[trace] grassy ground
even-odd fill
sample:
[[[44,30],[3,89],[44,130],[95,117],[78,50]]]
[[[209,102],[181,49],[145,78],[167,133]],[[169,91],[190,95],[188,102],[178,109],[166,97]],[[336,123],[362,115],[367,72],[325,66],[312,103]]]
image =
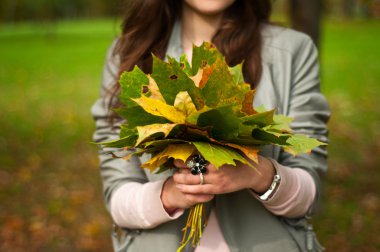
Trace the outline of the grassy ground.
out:
[[[117,32],[117,26],[111,21],[60,22],[54,25],[36,25],[30,24],[0,27],[0,200],[0,251],[101,251],[111,251],[109,236],[111,222],[103,206],[95,148],[89,144],[94,127],[89,112],[90,106],[97,96],[103,60],[106,48]],[[380,62],[378,58],[380,54],[380,22],[329,22],[325,24],[321,51],[323,88],[332,107],[333,115],[331,122],[330,169],[326,178],[323,210],[314,222],[320,239],[329,251],[380,251],[380,239],[377,233],[380,221],[376,214],[380,212],[380,174],[376,171],[380,165],[380,108],[377,104],[380,93]]]
[[[107,46],[116,34],[113,23],[108,21],[90,21],[58,24],[54,27],[29,25],[3,28],[0,33],[0,90],[0,160],[1,168],[0,177],[1,189],[0,200],[2,204],[0,212],[0,251],[81,251],[110,251],[109,231],[111,222],[104,208],[101,196],[101,185],[98,173],[95,148],[89,143],[94,128],[90,114],[90,106],[97,97],[102,66]]]
[[[380,22],[368,22],[359,21],[350,23],[344,22],[325,23],[321,52],[323,89],[327,96],[333,112],[330,127],[331,142],[329,148],[330,153],[329,172],[326,178],[324,207],[321,215],[316,222],[316,227],[320,234],[323,242],[330,251],[380,251],[380,236],[376,233],[380,224],[380,220],[377,216],[380,211],[380,175],[379,171],[380,163],[380,107],[378,103],[380,92],[380,61],[378,57],[380,53],[380,35],[379,31]]]

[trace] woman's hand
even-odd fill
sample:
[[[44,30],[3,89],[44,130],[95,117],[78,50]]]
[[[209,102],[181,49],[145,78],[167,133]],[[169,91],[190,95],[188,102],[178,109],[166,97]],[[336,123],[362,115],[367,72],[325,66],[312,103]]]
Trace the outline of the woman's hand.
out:
[[[178,189],[186,196],[211,195],[228,193],[245,189],[251,189],[260,194],[265,192],[269,187],[275,174],[274,168],[271,162],[266,158],[259,156],[259,165],[256,165],[256,170],[247,165],[241,164],[237,167],[230,165],[224,165],[217,170],[211,163],[207,167],[207,172],[204,176],[204,184],[200,185],[200,175],[192,175],[189,169],[183,161],[177,160],[173,163],[180,169],[173,175],[173,181]]]
[[[214,194],[204,194],[200,193],[198,194],[184,193],[178,189],[174,181],[173,177],[169,177],[164,184],[161,195],[161,200],[166,211],[170,214],[174,212],[175,210],[189,208],[198,203],[204,203],[209,201],[214,198]]]
[[[192,175],[190,170],[184,162],[179,160],[175,160],[174,165],[179,169],[172,177],[168,178],[163,187],[161,198],[165,209],[169,214],[180,208],[188,208],[198,203],[204,203],[213,199],[216,194],[221,194],[228,193],[245,189],[251,189],[260,194],[265,192],[269,187],[273,180],[275,173],[272,163],[266,158],[259,156],[259,165],[256,165],[256,170],[247,165],[241,164],[237,167],[230,165],[224,165],[217,170],[211,163],[207,167],[207,171],[204,175],[204,184],[200,185],[200,175]]]

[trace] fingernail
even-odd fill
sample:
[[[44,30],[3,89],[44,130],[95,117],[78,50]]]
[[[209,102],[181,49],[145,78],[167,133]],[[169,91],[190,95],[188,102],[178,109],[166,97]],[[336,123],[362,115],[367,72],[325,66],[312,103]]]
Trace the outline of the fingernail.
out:
[[[182,184],[176,184],[176,186],[179,190],[180,189],[182,188]]]

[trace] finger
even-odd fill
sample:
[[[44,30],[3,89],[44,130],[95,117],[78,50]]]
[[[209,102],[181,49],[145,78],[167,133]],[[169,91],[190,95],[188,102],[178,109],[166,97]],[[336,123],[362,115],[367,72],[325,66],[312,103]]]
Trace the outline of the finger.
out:
[[[217,185],[209,184],[199,185],[180,184],[176,184],[176,186],[182,193],[189,194],[194,194],[198,195],[200,194],[202,195],[207,194],[211,195],[218,194],[222,193],[222,188],[221,188]]]
[[[176,172],[175,173],[181,174],[185,174],[192,175],[190,169],[178,168]]]
[[[206,166],[207,170],[207,171],[212,172],[218,171],[218,169],[216,169],[216,167],[212,164],[210,163]]]
[[[181,184],[198,185],[201,183],[201,179],[199,174],[195,175],[193,175],[189,169],[180,169],[173,174],[173,179],[176,184]],[[204,177],[204,184],[216,184],[220,178],[219,174],[215,172],[207,172],[203,175]]]
[[[175,167],[176,166],[178,168],[188,168],[185,162],[179,159],[175,159],[173,163]]]
[[[189,194],[185,194],[185,198],[188,202],[192,202],[194,204],[199,203],[203,203],[207,202],[211,200],[215,197],[215,195],[211,195],[203,194],[199,195]]]
[[[200,184],[200,176],[198,175],[193,175],[189,172],[191,171],[178,171],[173,175],[173,179],[176,184],[186,184],[193,185]],[[183,170],[185,170],[184,168]]]

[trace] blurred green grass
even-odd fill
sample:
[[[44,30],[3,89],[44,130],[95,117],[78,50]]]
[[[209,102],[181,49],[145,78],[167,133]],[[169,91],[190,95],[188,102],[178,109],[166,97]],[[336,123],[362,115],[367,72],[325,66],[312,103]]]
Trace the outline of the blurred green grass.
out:
[[[110,251],[111,243],[109,237],[111,221],[103,206],[95,147],[89,144],[94,127],[89,111],[98,94],[101,72],[106,49],[118,32],[116,22],[108,20],[91,20],[87,21],[69,21],[52,24],[27,24],[0,26],[0,200],[2,204],[0,211],[0,251]],[[373,21],[329,21],[324,24],[323,40],[321,44],[322,85],[333,111],[330,127],[331,142],[329,147],[330,157],[330,169],[325,179],[323,208],[314,222],[321,241],[330,251],[376,251],[380,249],[380,237],[376,235],[380,222],[377,215],[380,211],[380,175],[377,171],[380,164],[380,107],[378,103],[380,92],[380,46],[380,23]]]
[[[315,222],[322,241],[330,251],[380,251],[380,237],[377,233],[380,222],[378,215],[380,211],[380,174],[378,170],[380,166],[380,108],[378,104],[380,95],[380,21],[357,21],[346,22],[340,21],[328,22],[324,24],[321,53],[322,73],[322,88],[328,99],[332,110],[332,117],[330,122],[329,169],[325,182],[323,206],[321,213]]]
[[[0,210],[0,251],[91,251],[111,251],[111,244],[109,238],[111,222],[103,206],[100,180],[97,165],[96,148],[90,144],[92,132],[94,128],[90,113],[90,107],[98,95],[101,75],[106,49],[117,33],[117,26],[112,21],[104,20],[65,22],[47,25],[29,23],[15,26],[3,26],[0,31],[0,121],[0,181],[2,206]]]

